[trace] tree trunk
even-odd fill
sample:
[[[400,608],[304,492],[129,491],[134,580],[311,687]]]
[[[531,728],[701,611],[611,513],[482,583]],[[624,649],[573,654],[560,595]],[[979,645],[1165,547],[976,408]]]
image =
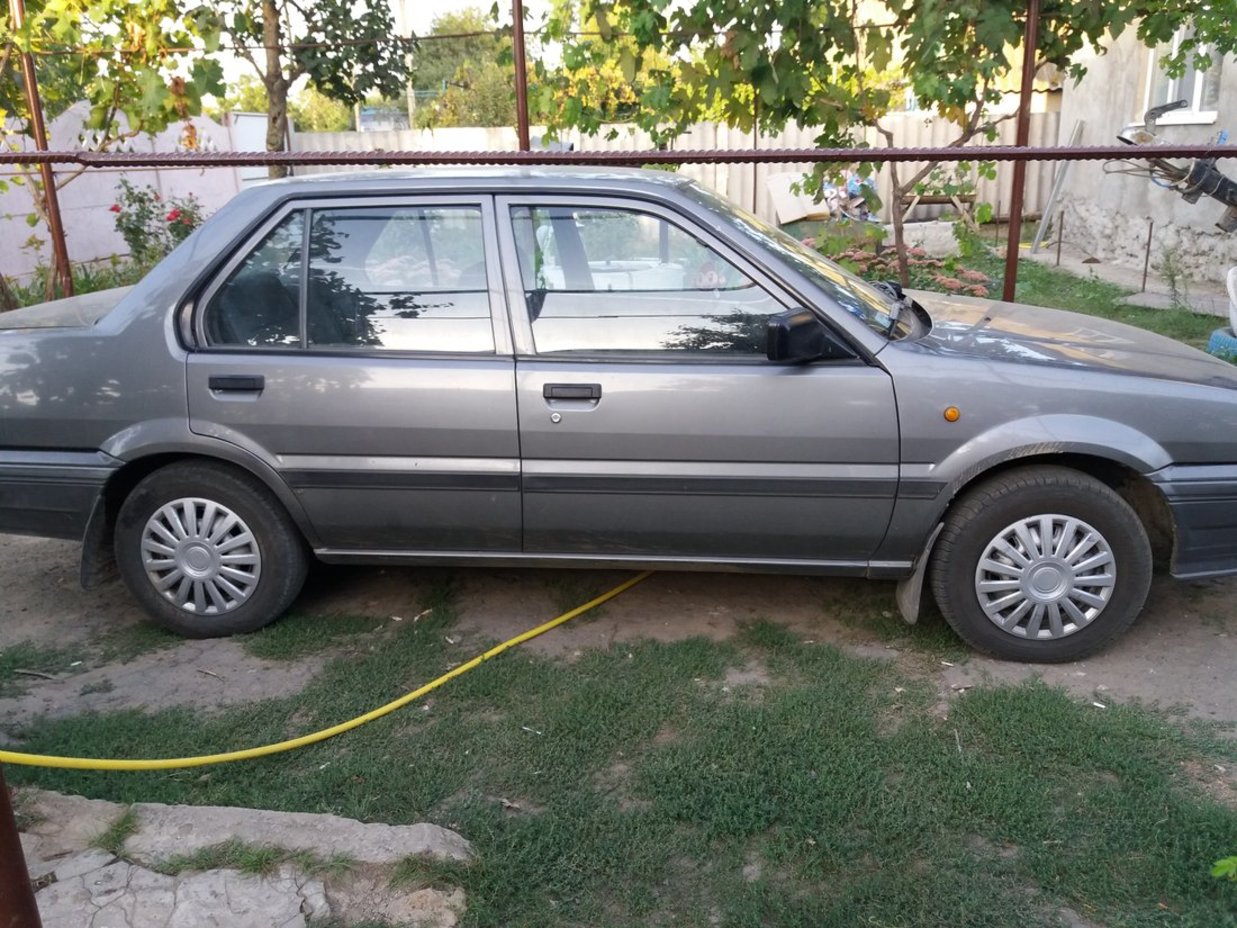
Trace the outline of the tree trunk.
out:
[[[268,99],[268,118],[266,148],[269,152],[284,151],[288,132],[288,82],[284,74],[282,62],[282,41],[280,12],[276,0],[262,0],[263,30],[263,41],[265,48],[265,71],[263,79]],[[288,176],[289,170],[285,165],[269,165],[268,176],[273,179]]]
[[[891,198],[890,211],[892,222],[900,283],[905,287],[910,285],[908,257],[905,241],[903,213],[901,205],[904,191],[900,183],[896,162],[890,162]]]

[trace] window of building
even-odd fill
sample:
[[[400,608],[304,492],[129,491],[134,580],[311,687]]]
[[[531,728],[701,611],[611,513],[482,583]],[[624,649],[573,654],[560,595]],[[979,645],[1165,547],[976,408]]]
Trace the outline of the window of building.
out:
[[[1158,121],[1162,124],[1194,124],[1214,122],[1217,118],[1223,57],[1213,52],[1210,66],[1201,70],[1197,67],[1192,52],[1184,74],[1179,77],[1170,77],[1163,68],[1163,61],[1178,52],[1190,33],[1182,29],[1170,43],[1150,50],[1149,55],[1144,110],[1179,100],[1185,100],[1189,106],[1161,116]]]

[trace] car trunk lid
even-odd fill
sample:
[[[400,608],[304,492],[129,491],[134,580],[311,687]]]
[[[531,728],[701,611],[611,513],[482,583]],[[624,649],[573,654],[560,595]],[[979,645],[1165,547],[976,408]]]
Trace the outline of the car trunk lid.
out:
[[[130,291],[132,287],[121,287],[79,295],[6,312],[0,313],[0,330],[88,327],[95,324],[116,306]]]

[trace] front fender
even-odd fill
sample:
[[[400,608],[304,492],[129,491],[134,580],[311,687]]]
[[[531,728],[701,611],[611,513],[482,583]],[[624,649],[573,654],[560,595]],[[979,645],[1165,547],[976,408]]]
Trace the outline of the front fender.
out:
[[[1132,426],[1093,416],[1070,414],[1056,414],[1022,418],[997,425],[966,440],[938,463],[903,463],[900,468],[899,488],[889,531],[876,557],[882,559],[903,559],[919,555],[928,536],[959,491],[993,468],[1022,459],[1042,459],[1056,455],[1082,455],[1118,464],[1145,475],[1169,465],[1171,457],[1161,445]]]

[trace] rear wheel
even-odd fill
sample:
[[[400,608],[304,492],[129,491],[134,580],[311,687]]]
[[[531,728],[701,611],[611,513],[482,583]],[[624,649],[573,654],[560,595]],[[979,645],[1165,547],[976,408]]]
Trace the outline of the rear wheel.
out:
[[[172,464],[150,474],[137,485],[121,506],[115,531],[115,550],[119,570],[129,590],[156,620],[173,631],[191,638],[219,637],[255,630],[271,622],[286,610],[300,590],[307,572],[307,555],[298,531],[278,501],[255,479],[226,465],[197,461]]]
[[[953,506],[933,552],[930,583],[941,612],[958,634],[972,646],[1000,658],[1025,661],[1056,662],[1079,659],[1104,647],[1132,624],[1143,607],[1150,583],[1153,562],[1147,534],[1132,508],[1108,486],[1089,476],[1063,467],[1037,466],[1002,473],[970,491]]]

